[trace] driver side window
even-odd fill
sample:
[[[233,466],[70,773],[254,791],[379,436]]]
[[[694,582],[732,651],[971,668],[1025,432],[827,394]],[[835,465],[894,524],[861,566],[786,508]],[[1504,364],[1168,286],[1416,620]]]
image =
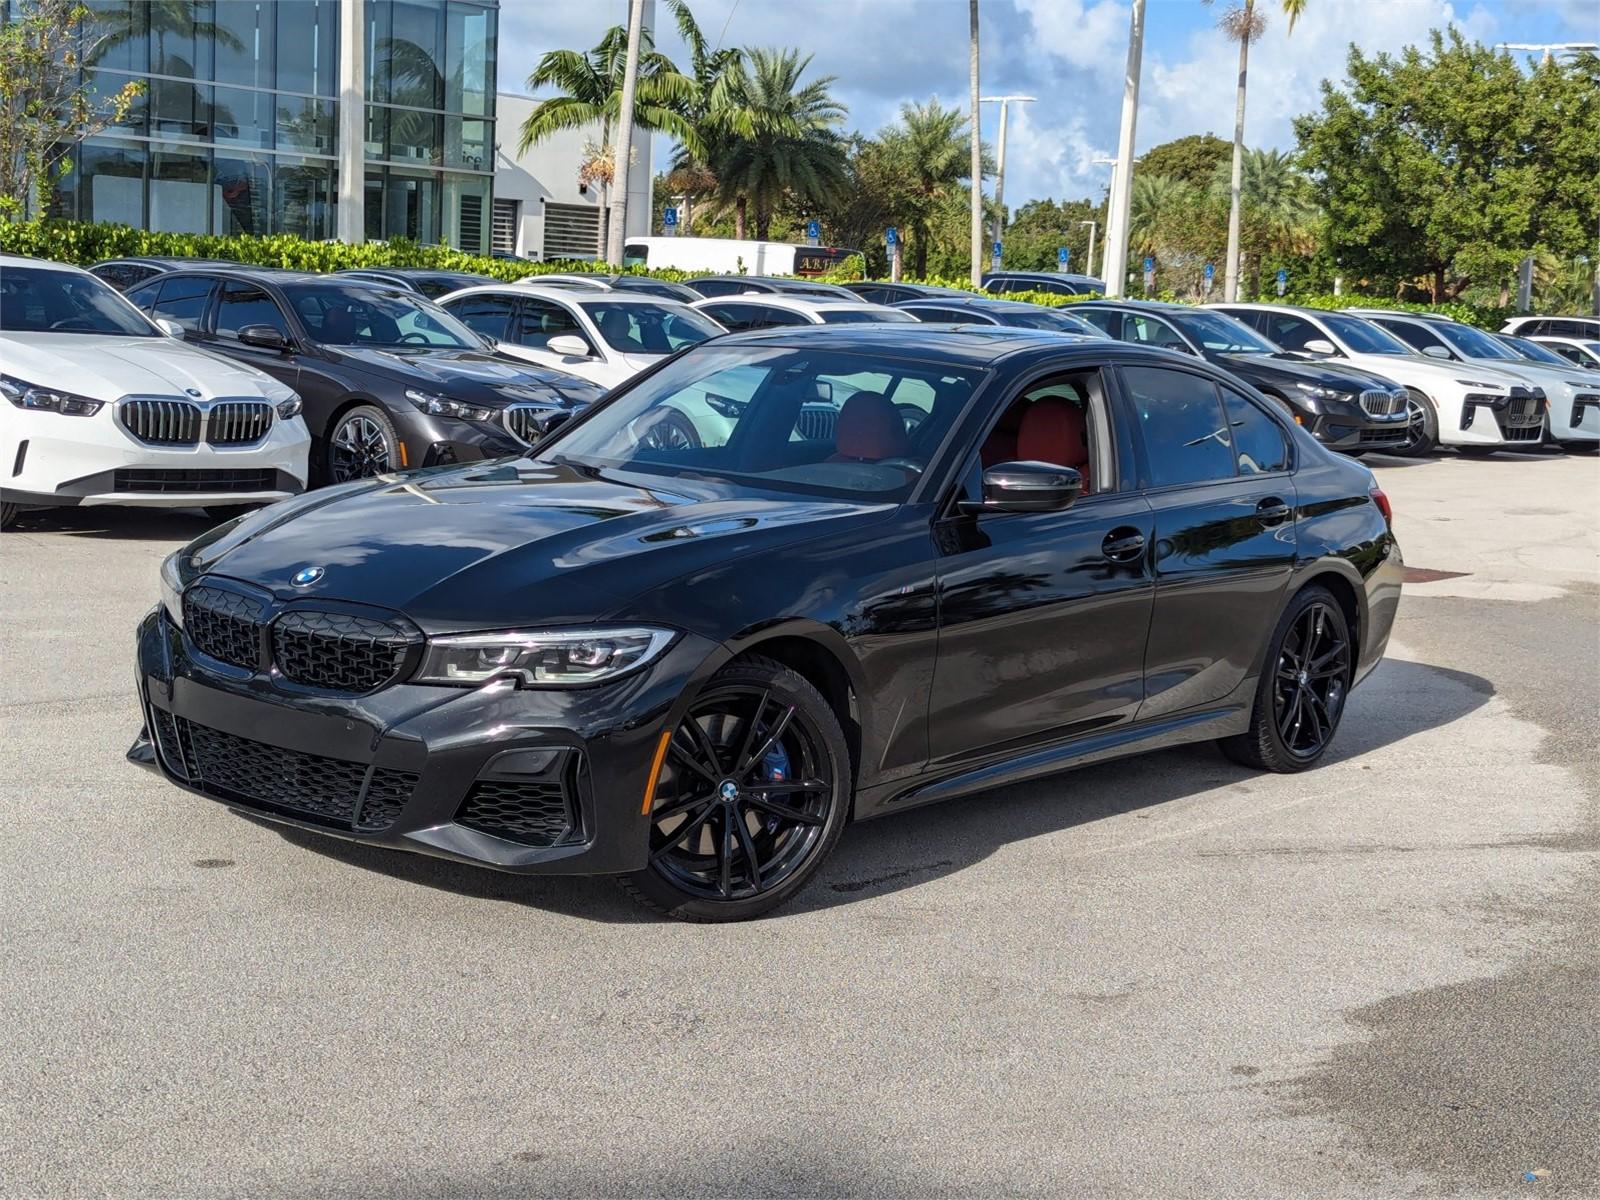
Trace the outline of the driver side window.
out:
[[[1271,315],[1266,333],[1267,338],[1287,350],[1304,351],[1309,342],[1320,339],[1324,336],[1310,323],[1296,316],[1276,313]]]
[[[985,468],[1010,461],[1036,461],[1077,469],[1083,477],[1083,496],[1113,490],[1106,422],[1105,390],[1099,370],[1089,370],[1053,377],[1030,386],[1007,406],[979,448],[980,465]]]
[[[526,297],[521,301],[521,314],[516,323],[515,341],[521,345],[536,349],[546,349],[551,339],[560,336],[574,336],[582,339],[591,357],[595,354],[594,346],[570,311],[563,306],[542,298]]]

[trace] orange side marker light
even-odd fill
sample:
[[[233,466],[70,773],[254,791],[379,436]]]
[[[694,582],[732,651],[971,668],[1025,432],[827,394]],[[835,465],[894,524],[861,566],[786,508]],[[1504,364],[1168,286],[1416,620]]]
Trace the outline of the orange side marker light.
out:
[[[672,737],[672,729],[663,732],[659,740],[645,787],[641,813],[646,816],[651,812],[654,795],[660,774]]]

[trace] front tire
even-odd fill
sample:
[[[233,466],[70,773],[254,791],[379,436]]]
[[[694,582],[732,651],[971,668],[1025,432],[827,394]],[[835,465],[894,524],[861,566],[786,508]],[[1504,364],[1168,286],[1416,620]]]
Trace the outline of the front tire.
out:
[[[1407,410],[1412,419],[1408,426],[1407,441],[1401,445],[1392,449],[1388,453],[1404,457],[1423,457],[1432,453],[1439,446],[1439,426],[1437,408],[1428,396],[1414,389],[1408,389]]]
[[[781,906],[804,888],[837,842],[849,814],[852,789],[849,751],[838,719],[821,693],[800,675],[776,661],[752,657],[723,668],[705,685],[673,733],[652,801],[649,866],[619,880],[638,901],[662,914],[691,921],[718,922],[752,919]]]
[[[344,412],[329,432],[325,446],[325,475],[331,483],[337,484],[388,473],[398,467],[400,438],[392,420],[382,409],[372,405],[359,405]]]
[[[1311,586],[1295,595],[1276,627],[1257,691],[1248,731],[1219,743],[1225,754],[1240,764],[1277,773],[1295,773],[1315,765],[1326,752],[1340,723],[1353,674],[1354,650],[1344,612],[1332,593],[1319,586]]]
[[[0,529],[9,528],[13,523],[19,511],[19,506],[15,504],[5,503],[0,505]]]

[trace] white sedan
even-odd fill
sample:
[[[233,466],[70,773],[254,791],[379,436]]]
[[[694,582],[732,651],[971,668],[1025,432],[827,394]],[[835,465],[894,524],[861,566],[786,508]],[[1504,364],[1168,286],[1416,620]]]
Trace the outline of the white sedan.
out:
[[[21,508],[109,504],[220,509],[269,503],[305,490],[309,440],[296,392],[264,373],[185,343],[176,325],[154,323],[106,283],[77,268],[30,258],[0,255],[0,453],[8,469],[0,494],[0,526],[9,525]]]
[[[609,388],[623,382],[680,349],[726,332],[722,327],[678,301],[618,292],[518,284],[469,287],[443,297],[437,302],[473,330],[494,340],[500,353],[561,370]]]

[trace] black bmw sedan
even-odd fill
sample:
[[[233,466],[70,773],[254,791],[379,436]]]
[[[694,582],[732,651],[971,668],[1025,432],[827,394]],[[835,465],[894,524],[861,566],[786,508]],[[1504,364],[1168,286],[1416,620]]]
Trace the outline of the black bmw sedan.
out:
[[[421,296],[370,281],[270,269],[230,268],[168,272],[128,289],[126,298],[153,317],[172,319],[184,327],[186,339],[263,370],[293,387],[303,397],[303,416],[313,438],[312,476],[324,482],[343,482],[405,468],[473,461],[517,453],[540,437],[558,414],[562,419],[605,394],[601,387],[566,373],[502,356],[478,335]]]
[[[1326,446],[1347,453],[1393,450],[1408,444],[1410,419],[1406,389],[1393,381],[1355,367],[1317,362],[1282,351],[1243,323],[1221,314],[1188,306],[1131,301],[1092,301],[1072,305],[1073,313],[1119,340],[1158,346],[1203,358],[1220,366],[1285,406],[1294,418]]]
[[[1364,467],[1327,451],[1259,393],[1203,361],[1142,346],[1013,329],[855,325],[759,331],[705,342],[626,384],[523,456],[358,482],[293,499],[210,531],[162,564],[162,600],[137,629],[137,676],[144,728],[129,755],[187,790],[246,812],[331,835],[517,872],[616,874],[645,904],[687,919],[754,917],[796,895],[851,822],[943,800],[1150,748],[1214,738],[1240,763],[1287,773],[1316,765],[1337,733],[1350,691],[1380,661],[1399,601],[1402,564],[1386,500]],[[650,436],[652,424],[709,406],[723,415],[722,433],[691,446]],[[839,405],[832,422],[802,419],[822,396]]]

